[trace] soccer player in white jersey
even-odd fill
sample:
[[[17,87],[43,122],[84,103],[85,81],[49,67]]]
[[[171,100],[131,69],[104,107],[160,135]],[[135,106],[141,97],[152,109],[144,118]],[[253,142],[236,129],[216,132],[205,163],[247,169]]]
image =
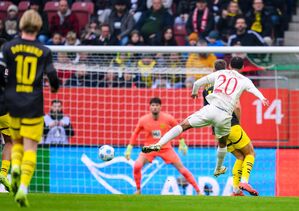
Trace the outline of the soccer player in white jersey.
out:
[[[185,131],[191,128],[198,128],[206,126],[213,125],[215,129],[215,134],[219,141],[219,147],[217,151],[217,163],[214,172],[215,177],[226,172],[226,167],[222,166],[227,150],[226,144],[229,133],[230,134],[232,114],[237,103],[243,91],[247,91],[253,94],[262,101],[264,106],[268,106],[269,102],[263,95],[254,85],[250,79],[237,72],[243,68],[243,59],[240,57],[232,57],[230,64],[231,70],[219,70],[199,79],[194,82],[193,88],[191,96],[193,99],[198,98],[198,91],[200,87],[211,83],[214,87],[213,93],[205,97],[209,104],[203,107],[198,111],[194,113],[181,123],[170,130],[155,144],[143,147],[142,150],[145,154],[154,151],[159,151],[161,147]]]

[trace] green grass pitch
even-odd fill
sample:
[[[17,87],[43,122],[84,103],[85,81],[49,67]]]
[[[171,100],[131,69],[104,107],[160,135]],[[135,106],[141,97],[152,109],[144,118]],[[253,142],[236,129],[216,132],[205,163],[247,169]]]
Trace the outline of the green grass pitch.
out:
[[[203,211],[215,210],[222,211],[238,211],[242,210],[247,211],[262,211],[267,210],[276,211],[295,211],[299,210],[299,198],[293,197],[226,197],[204,196],[169,196],[147,195],[105,195],[59,194],[34,194],[29,194],[28,200],[29,199],[31,206],[28,210],[48,211],[64,211],[68,210],[73,211],[79,210],[81,211],[86,210],[91,211],[95,210],[108,211],[119,211],[123,210],[134,211],[148,211],[146,210],[155,211],[175,211],[179,210],[186,211],[192,210]],[[0,211],[20,210],[17,205],[13,200],[12,196],[5,194],[0,194]]]

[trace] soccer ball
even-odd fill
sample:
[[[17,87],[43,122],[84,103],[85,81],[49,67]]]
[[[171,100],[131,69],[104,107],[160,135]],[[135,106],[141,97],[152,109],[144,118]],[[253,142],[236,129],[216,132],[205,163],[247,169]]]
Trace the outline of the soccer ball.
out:
[[[105,145],[101,146],[98,150],[98,154],[101,160],[102,159],[104,161],[109,161],[113,159],[114,157],[114,148],[112,146],[108,145]]]

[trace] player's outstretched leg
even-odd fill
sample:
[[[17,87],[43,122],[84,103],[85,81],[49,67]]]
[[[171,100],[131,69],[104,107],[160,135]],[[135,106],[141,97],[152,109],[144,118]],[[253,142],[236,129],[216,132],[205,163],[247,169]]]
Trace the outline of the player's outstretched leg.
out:
[[[144,146],[142,148],[142,152],[145,153],[149,153],[155,151],[160,151],[161,147],[159,144],[152,144],[154,145]]]

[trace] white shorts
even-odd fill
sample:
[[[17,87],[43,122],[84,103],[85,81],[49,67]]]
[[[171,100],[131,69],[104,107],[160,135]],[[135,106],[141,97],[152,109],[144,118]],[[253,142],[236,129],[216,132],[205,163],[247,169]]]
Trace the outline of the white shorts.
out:
[[[231,115],[227,112],[219,108],[212,105],[207,105],[203,107],[198,111],[189,116],[187,119],[190,125],[194,128],[198,128],[210,125],[213,125],[215,128],[215,134],[217,138],[220,138],[229,134],[230,132],[232,115]]]

